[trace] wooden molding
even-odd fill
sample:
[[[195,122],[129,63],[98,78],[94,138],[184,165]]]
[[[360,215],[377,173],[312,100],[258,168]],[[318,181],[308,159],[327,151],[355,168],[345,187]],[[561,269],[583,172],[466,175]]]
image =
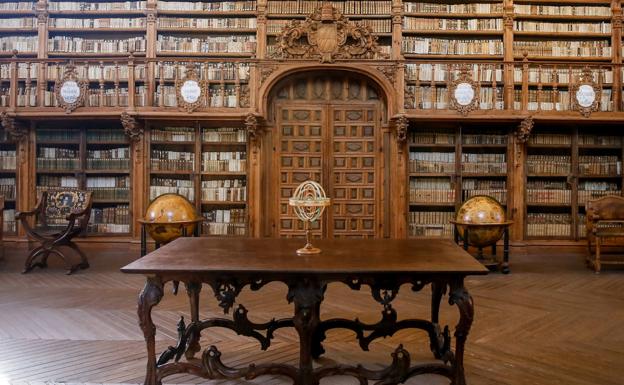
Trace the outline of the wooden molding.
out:
[[[373,59],[385,57],[381,52],[377,42],[378,37],[374,34],[371,27],[357,24],[344,17],[340,11],[332,6],[330,2],[326,2],[303,21],[294,20],[284,27],[277,37],[277,49],[272,57],[279,59],[297,58],[302,59],[320,59],[320,63],[332,63],[337,59],[352,59],[356,58]]]

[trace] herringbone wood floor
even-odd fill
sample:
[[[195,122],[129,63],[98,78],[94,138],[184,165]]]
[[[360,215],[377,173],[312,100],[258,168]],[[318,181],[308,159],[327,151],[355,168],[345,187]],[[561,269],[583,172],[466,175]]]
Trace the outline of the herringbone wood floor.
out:
[[[472,385],[513,384],[624,385],[624,270],[608,269],[597,276],[583,266],[583,249],[539,248],[513,249],[512,274],[505,276],[498,274],[469,279],[467,285],[475,300],[476,318],[468,341],[466,363],[468,383]],[[83,244],[92,262],[92,268],[68,277],[51,259],[51,268],[24,275],[19,274],[26,252],[24,244],[5,243],[7,257],[0,265],[0,384],[83,383],[140,383],[144,372],[145,358],[143,338],[136,321],[136,297],[143,283],[142,277],[120,274],[117,269],[138,256],[138,248],[124,244]],[[404,330],[393,337],[374,343],[370,352],[361,352],[349,331],[331,331],[326,344],[327,353],[322,362],[360,362],[374,369],[390,362],[390,353],[402,342],[415,359],[431,360],[425,333]],[[203,339],[204,348],[214,343],[222,351],[224,362],[233,366],[257,362],[277,362],[296,363],[297,355],[294,331],[279,331],[269,352],[261,352],[256,343],[227,330],[212,329]],[[376,322],[381,308],[370,298],[369,291],[354,292],[338,285],[329,287],[321,317],[349,316],[356,315],[366,322]],[[291,315],[292,309],[285,301],[286,287],[275,284],[266,286],[260,293],[243,292],[238,301],[249,309],[252,320],[259,321],[282,315]],[[181,315],[188,315],[186,293],[175,297],[169,291],[154,313],[157,326],[158,351],[174,343],[176,322]],[[427,315],[429,292],[412,293],[405,287],[395,302],[399,317]],[[253,381],[208,381],[209,384],[289,384],[284,378],[265,376]],[[211,292],[205,287],[201,304],[203,316],[210,315],[215,306]],[[432,375],[410,380],[408,384],[448,384],[445,380]],[[457,319],[456,309],[443,304],[442,320],[454,326]],[[189,376],[169,377],[166,383],[194,384],[207,381]],[[356,382],[346,376],[324,379],[323,384],[348,385]]]

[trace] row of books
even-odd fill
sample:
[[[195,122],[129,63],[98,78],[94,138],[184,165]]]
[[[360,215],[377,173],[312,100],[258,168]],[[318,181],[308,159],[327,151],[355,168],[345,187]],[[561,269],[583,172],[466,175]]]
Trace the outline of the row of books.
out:
[[[428,82],[432,81],[445,83],[456,79],[460,72],[461,67],[450,64],[422,64],[408,63],[405,67],[405,74],[407,81],[419,81]],[[473,64],[466,66],[472,79],[483,82],[497,82],[499,83],[503,81],[503,73],[502,66],[490,64]]]
[[[513,45],[514,55],[521,56],[526,52],[530,56],[551,56],[574,57],[582,56],[583,57],[610,57],[612,52],[609,40],[596,40],[574,41],[567,40],[563,41],[552,40],[524,41],[514,40]]]
[[[409,185],[411,190],[449,190],[454,189],[454,185],[449,178],[428,178],[420,177],[418,178],[410,178]]]
[[[108,2],[104,1],[48,1],[48,9],[54,11],[101,11],[136,10],[145,10],[147,1],[112,1]]]
[[[54,28],[73,28],[77,29],[88,28],[135,28],[139,29],[146,27],[146,19],[138,17],[139,18],[95,18],[91,19],[87,18],[49,18],[48,26]]]
[[[455,173],[455,153],[429,152],[409,152],[409,168],[411,173]]]
[[[128,205],[119,205],[114,207],[94,208],[93,207],[89,221],[88,231],[100,233],[129,233],[130,229],[130,210]]]
[[[234,80],[247,81],[249,78],[249,63],[235,63],[227,62],[225,63],[204,63],[196,65],[196,71],[200,78],[204,80]],[[174,64],[163,62],[159,62],[158,66],[156,78],[160,79],[168,80],[183,79],[186,73],[186,68],[183,63],[178,64]]]
[[[569,155],[528,155],[527,160],[527,171],[529,175],[555,174],[560,175],[568,175],[571,170],[571,159]]]
[[[232,235],[241,236],[246,235],[246,231],[247,213],[245,209],[219,209],[202,212],[202,215],[206,220],[203,226],[203,233],[209,235]]]
[[[246,152],[221,152],[211,151],[211,152],[202,152],[202,172],[246,172]]]
[[[530,4],[514,4],[514,12],[518,14],[529,15],[569,16],[611,16],[611,10],[610,6],[595,6],[573,5],[552,5]]]
[[[208,93],[205,97],[205,102],[202,107],[211,107],[218,108],[223,107],[230,108],[234,108],[238,107],[237,101],[238,99],[238,93],[237,88],[233,85],[220,86],[218,85],[211,85],[208,89]],[[163,86],[159,85],[155,93],[155,101],[156,105],[162,105],[166,107],[176,107],[178,104],[178,100],[175,86]]]
[[[503,153],[462,153],[462,163],[504,163],[507,156]]]
[[[571,190],[567,189],[532,189],[527,186],[526,193],[527,204],[554,204],[569,205],[571,202]]]
[[[540,213],[527,213],[527,236],[532,237],[567,237],[571,236],[572,215],[568,214]]]
[[[462,197],[463,201],[465,201],[472,197],[477,196],[489,196],[497,200],[501,205],[506,205],[507,201],[507,189],[482,189],[484,190],[476,189],[469,189],[471,190],[463,189],[462,192]]]
[[[578,167],[580,175],[605,175],[610,176],[617,175],[621,175],[621,169],[622,163],[618,156],[604,155],[599,156],[595,155],[591,156],[585,155],[581,155],[579,158],[579,163]]]
[[[243,179],[227,179],[225,180],[212,180],[202,181],[201,199],[205,201],[245,202],[247,198],[246,181]]]
[[[19,28],[30,29],[37,28],[37,19],[33,17],[26,17],[22,18],[6,18],[2,19],[2,24],[0,28],[4,29],[7,28]]]
[[[411,130],[408,134],[408,139],[409,143],[416,144],[455,144],[455,133],[449,132],[441,132],[419,131]]]
[[[16,50],[23,53],[26,52],[36,52],[38,49],[38,36],[23,36],[4,36],[0,37],[0,52],[10,52]]]
[[[462,172],[469,173],[506,174],[507,172],[507,164],[504,162],[481,162],[479,163],[462,163],[461,168]]]
[[[117,201],[130,200],[130,188],[119,188],[97,187],[88,188],[90,187],[86,188],[93,193],[92,196],[94,200],[98,200],[109,201],[113,200]]]
[[[419,86],[409,85],[405,88],[413,95],[413,105],[410,100],[406,100],[405,104],[406,108],[423,109],[450,109],[450,97],[448,88],[424,86]],[[503,91],[502,87],[479,87],[477,91],[477,100],[479,108],[483,110],[488,110],[493,109],[500,110],[504,108]]]
[[[203,224],[203,235],[226,236],[245,236],[247,232],[247,227],[246,223],[216,223],[211,222]]]
[[[579,190],[577,195],[578,197],[578,205],[582,205],[586,204],[589,200],[597,199],[604,196],[611,195],[621,196],[623,191],[616,189],[613,190]]]
[[[123,130],[119,129],[99,129],[95,130],[87,130],[86,135],[87,142],[102,142],[117,141],[115,142],[123,141],[127,141],[127,138]]]
[[[572,136],[569,134],[558,134],[554,133],[550,134],[544,133],[538,133],[540,134],[530,135],[528,142],[529,145],[533,144],[540,145],[571,145],[572,141]]]
[[[151,131],[151,141],[170,142],[176,142],[195,141],[195,131],[193,127],[163,127],[161,128],[153,128]]]
[[[2,231],[5,233],[11,234],[15,234],[17,232],[17,228],[15,218],[15,209],[4,209],[3,214],[3,227]]]
[[[392,8],[392,2],[387,0],[362,1],[356,0],[346,0],[344,1],[331,1],[332,5],[344,14],[355,15],[390,15]],[[310,14],[320,7],[324,1],[316,0],[286,0],[282,1],[268,1],[268,12],[274,14]]]
[[[462,181],[462,190],[506,190],[506,180],[502,179],[483,179],[467,178],[463,178]]]
[[[16,151],[14,150],[0,150],[0,170],[15,170],[16,168]]]
[[[408,213],[409,232],[409,236],[414,237],[450,237],[453,235],[454,227],[450,222],[455,216],[453,211],[412,211]]]
[[[106,82],[120,82],[127,81],[129,74],[129,69],[128,65],[122,64],[105,64],[103,63],[99,65],[94,64],[86,65],[77,65],[75,68],[78,78],[86,80],[102,80]],[[49,65],[47,68],[47,76],[48,80],[54,80],[62,78],[64,72],[66,67],[63,65]],[[146,74],[146,67],[143,65],[136,65],[134,73],[135,79],[139,81],[145,78]]]
[[[574,83],[581,73],[581,69],[560,68],[544,65],[545,66],[534,67],[530,67],[527,72],[528,76],[528,82],[533,83],[549,83],[556,84],[559,86]],[[602,81],[602,83],[609,84],[613,82],[613,71],[607,68],[599,70],[592,70],[592,75],[596,82]],[[524,72],[522,67],[514,67],[514,81],[519,83],[523,81],[523,76]]]
[[[130,187],[130,177],[126,175],[127,176],[120,176],[98,177],[88,177],[86,180],[86,185],[87,189],[102,188],[124,188],[126,189]]]
[[[106,159],[95,159],[87,158],[86,161],[87,165],[87,169],[94,170],[128,170],[130,166],[130,158]]]
[[[437,18],[425,18],[405,17],[403,20],[403,25],[404,31],[415,30],[437,30],[452,31],[470,31],[497,30],[502,31],[503,26],[503,22],[501,18],[491,19],[484,18],[474,19],[459,19]]]
[[[528,89],[528,102],[527,109],[531,111],[543,110],[546,111],[569,111],[572,107],[572,101],[573,95],[567,90],[554,89],[548,90]],[[610,89],[603,89],[598,100],[598,111],[613,111],[612,93]],[[514,109],[522,109],[522,90],[516,89],[514,92]]]
[[[34,8],[34,2],[32,1],[6,1],[8,2],[4,2],[0,3],[0,11],[15,11],[13,10],[26,11],[33,10]]]
[[[446,39],[419,37],[403,37],[402,44],[402,52],[409,54],[463,55],[503,55],[503,45],[502,40],[460,39]]]
[[[150,189],[150,201],[161,195],[167,193],[174,193],[182,195],[192,202],[194,201],[195,190],[193,181],[180,179],[168,178],[151,178]]]
[[[465,134],[461,136],[462,144],[466,144],[471,145],[475,144],[492,145],[506,145],[508,140],[508,136],[499,134]]]
[[[128,106],[129,101],[128,88],[126,87],[118,87],[101,89],[98,87],[88,89],[85,101],[85,106],[96,107],[111,107]],[[44,93],[44,106],[49,107],[59,106],[56,94],[53,90],[46,90]]]
[[[226,29],[249,29],[256,28],[257,26],[256,18],[185,18],[163,17],[158,17],[158,28],[211,28]]]
[[[64,129],[48,129],[38,128],[36,131],[36,137],[37,141],[51,141],[74,142],[80,140],[80,130]]]
[[[232,127],[222,127],[218,128],[203,129],[202,133],[202,140],[205,142],[217,143],[220,142],[231,142],[246,143],[247,139],[247,133],[245,129]]]
[[[195,171],[195,154],[193,153],[171,151],[157,150],[152,150],[151,169],[153,171]]]
[[[92,159],[94,160],[99,159],[130,159],[130,151],[129,147],[121,147],[119,148],[114,148],[102,150],[98,149],[99,150],[87,150],[87,160]]]
[[[159,34],[156,47],[158,51],[193,52],[220,53],[233,53],[244,52],[253,53],[256,49],[256,35],[239,35],[207,36],[202,38],[196,37],[179,37]]]
[[[217,1],[213,2],[203,1],[191,2],[187,1],[183,2],[179,1],[165,1],[159,0],[157,3],[157,9],[162,10],[185,11],[255,11],[257,6],[256,1]]]
[[[78,178],[74,176],[68,176],[46,175],[37,175],[37,191],[44,191],[51,188],[79,188],[80,184]]]
[[[16,181],[14,177],[4,177],[0,178],[0,195],[4,196],[5,200],[11,200],[15,199],[15,190],[16,192],[15,183]]]
[[[38,147],[38,158],[46,158],[50,159],[59,158],[75,158],[78,156],[78,152],[76,149],[68,148],[46,147]],[[74,159],[77,160],[79,159]]]
[[[428,13],[432,14],[436,13],[471,14],[501,14],[503,11],[502,3],[441,3],[427,2],[403,1],[404,8],[405,12],[424,13]],[[497,15],[491,15],[494,17]]]
[[[423,189],[410,189],[409,194],[410,203],[424,203],[428,204],[435,203],[440,203],[451,204],[455,202],[455,190]]]
[[[514,22],[514,31],[531,32],[563,32],[594,33],[611,33],[611,22],[581,23],[560,23],[562,22],[553,23],[538,21],[527,21],[523,20]]]
[[[142,52],[146,51],[147,41],[144,37],[132,37],[124,39],[90,39],[72,36],[54,36],[48,40],[48,47],[49,51],[54,52],[81,53],[92,53],[96,54],[105,53],[114,53],[134,51],[135,52]]]
[[[614,146],[622,146],[622,139],[620,136],[606,135],[593,135],[579,134],[578,139],[578,145],[591,145]]]

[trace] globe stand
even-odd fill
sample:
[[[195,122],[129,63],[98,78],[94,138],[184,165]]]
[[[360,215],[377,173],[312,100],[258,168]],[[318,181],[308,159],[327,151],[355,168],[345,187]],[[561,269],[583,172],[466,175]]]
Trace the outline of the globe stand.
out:
[[[484,246],[476,246],[477,252],[476,259],[490,270],[498,270],[504,274],[510,273],[509,262],[509,225],[513,222],[509,221],[498,225],[504,226],[503,235],[503,257],[500,261],[497,256],[497,243],[495,242],[491,245],[492,255],[489,259],[485,257],[483,252]],[[463,249],[467,251],[470,245],[468,241],[471,227],[488,226],[483,224],[461,224],[464,230],[462,234],[456,221],[450,221],[455,225],[454,240],[458,245],[462,240]]]
[[[317,254],[321,253],[321,249],[314,247],[311,242],[311,237],[310,222],[308,221],[304,221],[304,225],[306,234],[306,245],[302,248],[299,249],[295,252],[299,255],[310,255]]]

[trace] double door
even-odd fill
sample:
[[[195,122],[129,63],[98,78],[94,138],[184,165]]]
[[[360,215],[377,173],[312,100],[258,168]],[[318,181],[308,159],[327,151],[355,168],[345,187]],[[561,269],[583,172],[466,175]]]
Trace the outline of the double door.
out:
[[[343,104],[333,103],[291,103],[277,104],[276,113],[276,130],[273,139],[273,170],[278,182],[273,184],[273,196],[279,197],[277,206],[274,210],[272,223],[273,235],[281,237],[299,236],[303,234],[303,224],[297,218],[288,202],[298,185],[307,180],[313,180],[321,184],[332,201],[321,220],[312,226],[315,235],[326,238],[339,237],[383,237],[383,195],[383,161],[380,128],[380,107],[378,102],[364,102]]]

